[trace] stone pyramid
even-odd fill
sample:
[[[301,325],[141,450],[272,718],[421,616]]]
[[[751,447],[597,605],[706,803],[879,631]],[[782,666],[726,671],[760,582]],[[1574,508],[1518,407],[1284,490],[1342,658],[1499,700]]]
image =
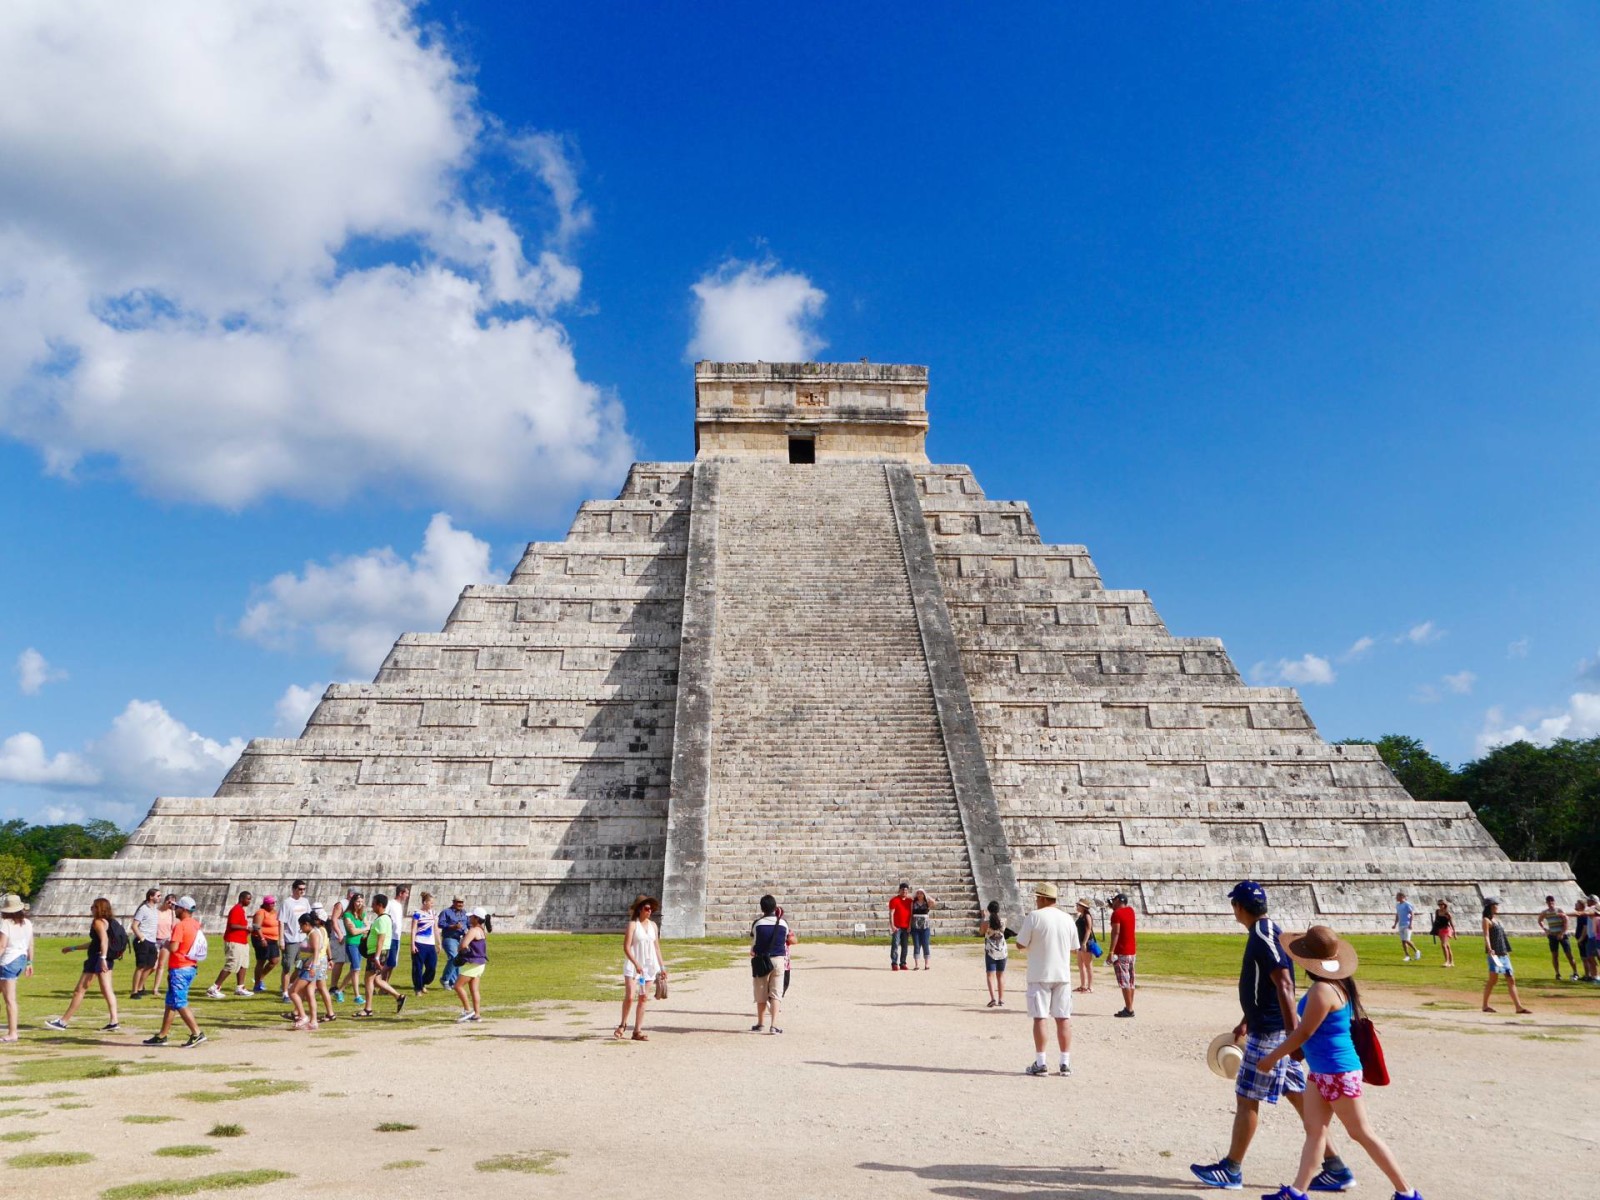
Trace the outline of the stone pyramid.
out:
[[[1171,637],[1144,591],[1106,590],[1084,546],[1043,544],[1025,503],[987,500],[970,469],[927,462],[926,368],[869,364],[698,364],[695,463],[635,463],[617,500],[583,503],[565,541],[531,544],[507,584],[466,588],[441,633],[403,635],[370,686],[330,686],[300,738],[253,740],[212,798],[159,799],[117,859],[63,861],[36,904],[43,926],[77,925],[97,894],[127,905],[150,884],[191,891],[209,911],[240,886],[269,891],[305,876],[315,897],[403,882],[491,907],[502,929],[615,930],[636,893],[662,894],[669,936],[742,932],[762,891],[774,891],[798,927],[816,934],[881,929],[886,895],[904,878],[939,898],[942,930],[957,935],[991,897],[1014,913],[1035,880],[1100,899],[1120,887],[1158,929],[1229,929],[1226,889],[1240,877],[1266,882],[1286,923],[1322,918],[1345,930],[1387,928],[1397,888],[1423,905],[1448,895],[1465,914],[1484,894],[1500,895],[1507,913],[1533,913],[1549,890],[1570,898],[1578,889],[1565,863],[1511,863],[1464,804],[1414,802],[1368,746],[1331,746],[1318,735],[1294,690],[1247,687],[1218,640]]]

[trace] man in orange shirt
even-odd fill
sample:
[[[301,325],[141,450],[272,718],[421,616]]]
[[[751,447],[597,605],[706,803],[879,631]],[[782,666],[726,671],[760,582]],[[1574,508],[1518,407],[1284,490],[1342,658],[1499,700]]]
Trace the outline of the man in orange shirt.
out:
[[[197,972],[199,959],[205,957],[204,937],[194,913],[196,902],[192,896],[184,895],[175,902],[176,915],[170,939],[166,1002],[160,1033],[143,1041],[146,1046],[166,1046],[175,1012],[191,1033],[183,1047],[194,1047],[206,1041],[188,1007],[188,992]]]
[[[249,965],[249,945],[250,925],[248,909],[253,894],[247,890],[239,892],[238,901],[227,913],[223,940],[225,955],[222,969],[213,985],[207,991],[207,998],[219,1000],[225,997],[222,987],[231,974],[234,978],[236,995],[249,996],[251,992],[244,982]]]
[[[911,937],[912,897],[909,883],[901,882],[897,894],[888,901],[891,930],[891,970],[907,970],[907,958],[910,951]]]

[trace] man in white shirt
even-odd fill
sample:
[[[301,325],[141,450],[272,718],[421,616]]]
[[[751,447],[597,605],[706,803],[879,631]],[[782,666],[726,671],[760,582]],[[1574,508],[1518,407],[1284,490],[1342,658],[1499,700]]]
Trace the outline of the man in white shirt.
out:
[[[130,999],[140,999],[148,994],[145,986],[157,970],[160,946],[159,931],[159,910],[160,892],[158,888],[151,888],[146,891],[144,902],[134,912],[130,934],[132,939],[136,966]]]
[[[406,927],[406,915],[409,904],[410,886],[406,884],[396,884],[386,910],[394,926],[394,938],[387,951],[382,973],[384,980],[388,981],[398,964],[401,939]]]
[[[1040,1076],[1048,1074],[1045,1051],[1048,1019],[1055,1021],[1059,1054],[1059,1075],[1070,1078],[1070,1053],[1071,981],[1076,952],[1079,946],[1076,928],[1071,916],[1057,908],[1058,889],[1054,883],[1041,882],[1034,888],[1036,909],[1025,917],[1016,938],[1017,946],[1027,952],[1027,1006],[1032,1019],[1036,1059],[1026,1070],[1026,1074]]]
[[[300,926],[300,917],[311,911],[312,903],[307,897],[307,882],[300,878],[292,883],[289,896],[280,905],[281,972],[280,979],[280,997],[283,1001],[288,1002],[288,985],[296,966],[296,962],[305,935]]]

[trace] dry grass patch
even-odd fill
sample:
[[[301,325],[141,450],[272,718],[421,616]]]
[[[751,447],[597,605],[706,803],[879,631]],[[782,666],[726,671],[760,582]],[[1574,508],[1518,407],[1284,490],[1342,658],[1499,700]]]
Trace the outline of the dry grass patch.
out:
[[[157,1149],[152,1153],[156,1156],[178,1158],[192,1158],[210,1155],[218,1152],[215,1147],[195,1144],[180,1144]]]
[[[375,1127],[375,1132],[385,1133],[406,1132],[417,1130],[418,1125],[400,1122],[383,1122]]]
[[[244,1126],[236,1123],[220,1123],[215,1125],[208,1132],[206,1136],[222,1138],[231,1138],[245,1136],[247,1132]]]
[[[93,1161],[94,1156],[88,1152],[76,1151],[55,1151],[27,1153],[13,1156],[6,1160],[10,1167],[26,1169],[60,1167],[84,1164]]]
[[[136,1124],[159,1124],[175,1121],[179,1118],[174,1116],[151,1114],[130,1114],[122,1118],[123,1123]]]
[[[558,1174],[556,1164],[566,1156],[564,1152],[550,1151],[536,1151],[532,1152],[503,1154],[474,1163],[475,1169],[481,1172],[514,1172],[534,1174]]]
[[[154,1180],[115,1186],[100,1193],[101,1200],[160,1200],[167,1197],[184,1197],[215,1191],[231,1190],[259,1186],[293,1178],[293,1173],[272,1169],[258,1169],[247,1171],[232,1171],[182,1179]]]
[[[400,1160],[384,1164],[382,1169],[387,1170],[407,1170],[419,1168],[425,1165],[422,1160],[407,1159],[409,1160]]]
[[[293,1081],[265,1079],[247,1079],[226,1081],[227,1092],[206,1090],[178,1093],[178,1097],[198,1103],[217,1103],[276,1095],[306,1090],[307,1084]]]
[[[0,1134],[0,1143],[19,1143],[28,1141],[43,1135],[45,1131],[23,1131],[19,1130]]]

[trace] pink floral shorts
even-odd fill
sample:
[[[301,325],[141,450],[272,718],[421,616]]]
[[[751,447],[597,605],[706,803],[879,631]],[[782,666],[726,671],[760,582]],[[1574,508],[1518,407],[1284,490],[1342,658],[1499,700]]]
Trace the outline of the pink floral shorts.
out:
[[[1362,1095],[1363,1074],[1359,1069],[1349,1072],[1324,1074],[1315,1072],[1308,1072],[1307,1079],[1325,1101],[1332,1102],[1345,1098],[1356,1098]]]

